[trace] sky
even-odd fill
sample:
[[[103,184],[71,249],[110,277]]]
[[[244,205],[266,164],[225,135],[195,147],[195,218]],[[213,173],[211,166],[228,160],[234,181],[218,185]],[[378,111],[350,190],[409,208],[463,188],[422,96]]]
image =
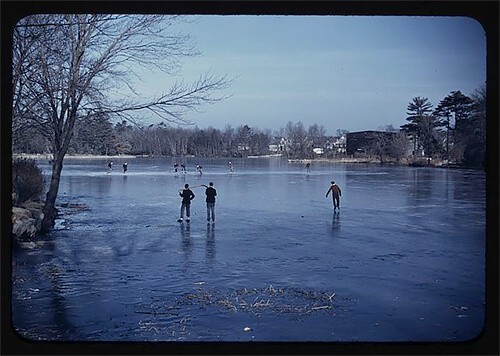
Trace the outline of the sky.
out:
[[[223,130],[227,124],[236,127],[246,124],[253,128],[278,130],[289,122],[302,122],[306,128],[312,124],[324,125],[327,135],[334,135],[338,129],[351,131],[376,130],[389,124],[397,128],[406,123],[407,105],[417,96],[428,98],[435,108],[451,91],[460,90],[468,96],[486,82],[486,36],[482,26],[472,18],[462,17],[360,16],[249,16],[203,15],[194,17],[186,23],[177,24],[174,29],[191,35],[201,55],[184,59],[179,76],[189,82],[209,71],[213,74],[235,78],[230,88],[223,92],[231,97],[216,104],[203,106],[200,112],[187,113],[186,118],[202,129],[211,126]],[[143,76],[142,90],[154,93],[160,92],[171,79],[157,74]]]

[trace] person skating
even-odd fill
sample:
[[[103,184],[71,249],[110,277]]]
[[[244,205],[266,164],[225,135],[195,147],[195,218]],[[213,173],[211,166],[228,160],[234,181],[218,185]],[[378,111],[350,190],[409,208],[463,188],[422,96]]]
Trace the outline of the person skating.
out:
[[[337,208],[340,210],[340,202],[341,190],[339,186],[333,181],[331,181],[331,185],[329,189],[326,194],[326,196],[327,198],[331,190],[332,194],[334,208],[334,212]]]
[[[112,171],[113,162],[112,161],[108,163],[108,173],[111,173]]]
[[[182,163],[181,166],[182,173],[187,173],[186,167],[185,163]]]
[[[123,173],[126,173],[128,169],[128,163],[126,162],[124,163],[123,164]]]
[[[305,166],[307,174],[308,173],[310,173],[310,169],[311,163],[307,162]]]
[[[175,162],[174,165],[174,172],[177,173],[178,171],[178,166],[179,166],[177,162]]]
[[[202,170],[202,166],[201,165],[197,165],[196,167],[197,171],[201,174],[203,174]]]
[[[215,184],[211,181],[205,192],[206,196],[207,212],[207,222],[211,221],[209,220],[211,219],[213,223],[214,221],[215,223],[215,198],[217,194],[216,189],[212,186]]]
[[[228,164],[229,168],[229,172],[231,173],[234,172],[234,167],[232,162],[229,162]]]
[[[179,191],[180,198],[181,196],[182,198],[182,202],[181,206],[180,217],[177,222],[182,222],[184,217],[184,210],[186,213],[186,221],[189,222],[190,220],[190,208],[191,200],[195,198],[195,196],[193,192],[189,189],[189,184],[186,183],[183,190]]]

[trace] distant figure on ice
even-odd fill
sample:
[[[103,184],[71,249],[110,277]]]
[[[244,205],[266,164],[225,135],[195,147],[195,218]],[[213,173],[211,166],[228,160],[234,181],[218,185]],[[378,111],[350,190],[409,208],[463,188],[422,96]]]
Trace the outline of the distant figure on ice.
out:
[[[185,163],[182,163],[181,166],[182,173],[187,173],[186,167]]]
[[[326,194],[326,196],[327,198],[331,190],[332,194],[334,208],[334,212],[337,208],[340,209],[340,202],[341,190],[339,186],[333,181],[331,181],[331,185],[329,189]]]
[[[182,222],[184,217],[184,210],[186,213],[187,218],[186,221],[189,222],[190,220],[190,209],[191,201],[195,196],[193,192],[189,189],[189,184],[186,183],[183,190],[180,190],[179,193],[180,197],[182,197],[182,202],[181,206],[180,217],[177,222]]]
[[[126,173],[128,169],[128,163],[126,162],[124,163],[123,164],[123,173]]]
[[[196,167],[197,171],[201,174],[203,174],[202,170],[202,166],[198,165]]]
[[[232,162],[229,162],[228,164],[229,168],[229,172],[232,172],[230,173],[234,172],[234,168]]]
[[[113,162],[112,161],[108,163],[108,173],[111,173],[112,171]]]
[[[178,172],[178,168],[179,166],[177,162],[175,162],[174,165],[174,172],[177,173]]]
[[[207,212],[207,222],[209,222],[211,218],[213,223],[214,221],[215,223],[215,200],[216,194],[217,196],[216,190],[213,186],[214,184],[213,182],[209,182],[209,188],[208,186],[205,192],[206,196]]]
[[[310,162],[307,162],[305,166],[307,174],[308,173],[310,173],[310,166],[311,166]]]

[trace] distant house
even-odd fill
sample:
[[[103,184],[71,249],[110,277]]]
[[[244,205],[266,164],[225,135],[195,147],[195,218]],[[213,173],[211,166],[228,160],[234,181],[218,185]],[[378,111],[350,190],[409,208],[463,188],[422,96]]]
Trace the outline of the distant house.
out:
[[[342,136],[334,138],[330,149],[334,151],[335,153],[339,153],[343,154],[346,153],[346,142],[347,140],[346,135],[342,135]]]
[[[324,149],[322,148],[313,148],[313,152],[318,155],[320,155],[324,153]]]
[[[357,132],[353,132],[347,133],[346,142],[346,153],[349,155],[359,154],[363,154],[368,153],[379,138],[383,135],[387,137],[391,137],[397,134],[396,132],[374,131],[361,131]]]
[[[250,147],[246,144],[238,144],[237,148],[238,152],[245,152],[250,150]]]
[[[270,144],[269,146],[269,150],[271,153],[275,153],[279,152],[279,146],[276,144]]]
[[[287,141],[285,138],[281,137],[276,137],[273,139],[273,143],[269,145],[269,151],[273,153],[281,153],[285,151],[287,147]]]

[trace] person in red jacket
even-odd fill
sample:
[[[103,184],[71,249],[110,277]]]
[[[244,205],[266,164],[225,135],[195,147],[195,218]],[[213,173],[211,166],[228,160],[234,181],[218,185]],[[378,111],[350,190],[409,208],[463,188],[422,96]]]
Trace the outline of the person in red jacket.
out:
[[[341,190],[339,186],[333,181],[331,181],[331,185],[329,189],[326,194],[326,196],[327,198],[331,190],[332,194],[334,209],[335,210],[338,208],[340,211],[340,202]]]

